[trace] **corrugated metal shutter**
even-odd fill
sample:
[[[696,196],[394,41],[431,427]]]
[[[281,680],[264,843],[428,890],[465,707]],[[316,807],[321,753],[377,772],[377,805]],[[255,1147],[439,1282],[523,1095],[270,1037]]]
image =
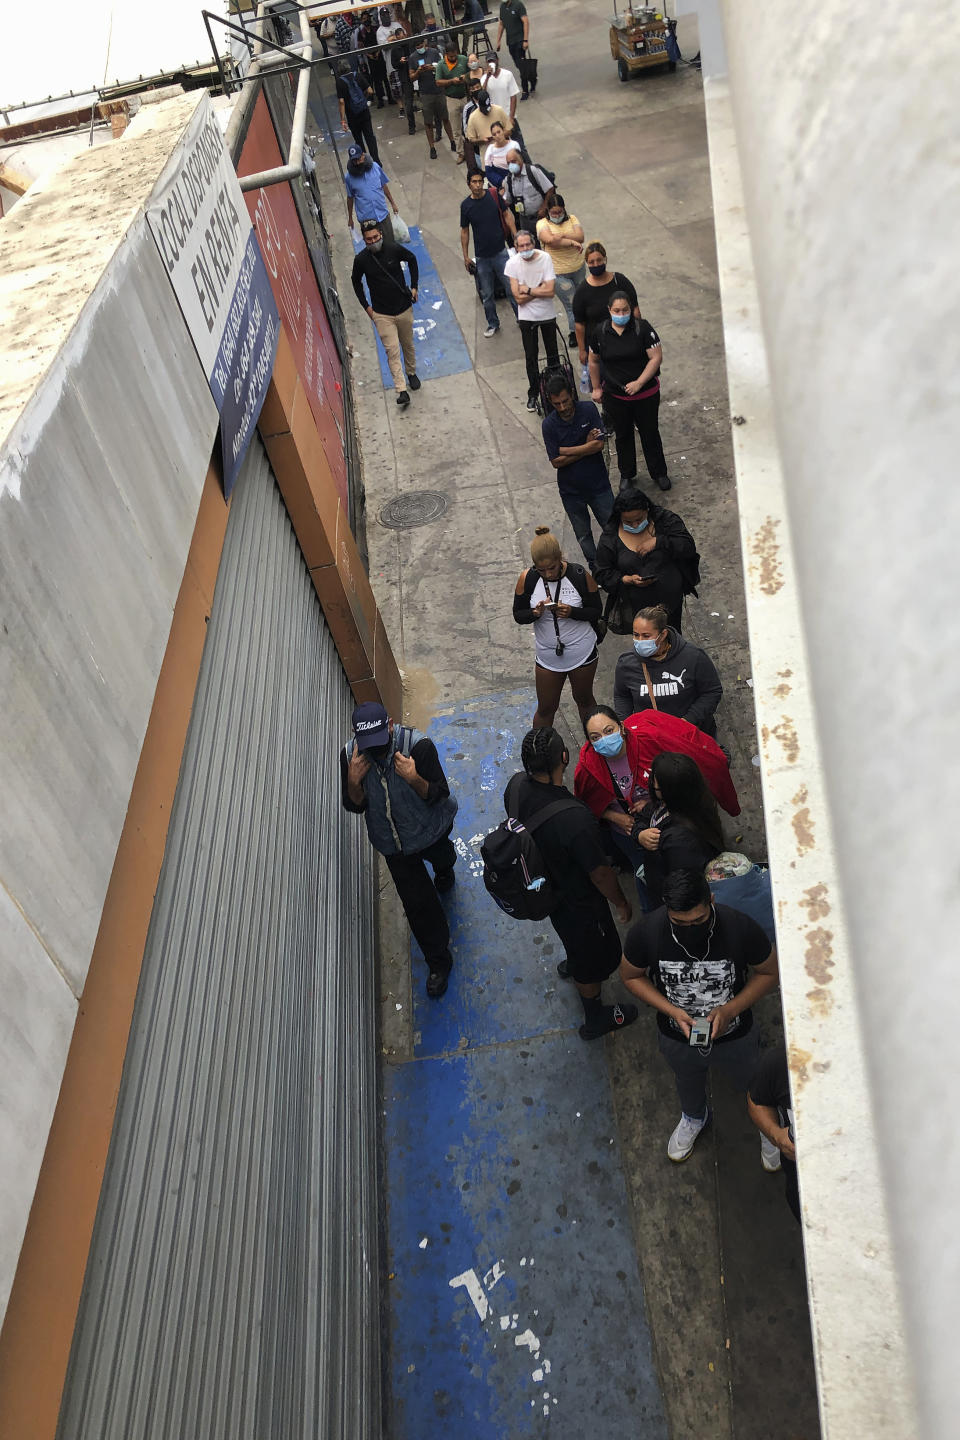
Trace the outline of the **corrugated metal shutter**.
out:
[[[377,1437],[381,1434],[373,870],[363,829],[340,808],[338,746],[348,732],[352,698],[262,447],[257,439],[235,489],[199,681],[143,967],[112,1141],[60,1418],[61,1440],[212,1440]]]

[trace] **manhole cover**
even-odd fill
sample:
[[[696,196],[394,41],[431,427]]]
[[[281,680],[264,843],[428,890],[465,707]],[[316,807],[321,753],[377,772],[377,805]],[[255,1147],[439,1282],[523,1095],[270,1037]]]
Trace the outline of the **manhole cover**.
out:
[[[380,523],[387,528],[410,528],[426,524],[436,520],[445,513],[448,503],[447,497],[440,492],[422,491],[397,497],[387,503],[382,509],[379,516]]]

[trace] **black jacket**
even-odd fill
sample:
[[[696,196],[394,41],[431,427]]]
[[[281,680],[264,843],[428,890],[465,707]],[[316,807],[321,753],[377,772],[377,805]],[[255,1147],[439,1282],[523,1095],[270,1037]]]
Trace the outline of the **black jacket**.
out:
[[[409,268],[411,288],[418,286],[418,263],[415,255],[405,247],[385,241],[379,253],[365,248],[355,256],[352,272],[352,285],[358,300],[364,308],[369,304],[377,314],[398,315],[410,308],[413,299],[404,278],[401,262],[406,262]],[[368,302],[364,295],[362,281],[365,277],[371,298]]]
[[[675,567],[681,581],[683,594],[696,594],[696,586],[700,583],[699,557],[693,538],[678,515],[651,502],[648,513],[656,532],[656,544],[650,555],[641,557],[624,545],[619,538],[619,517],[613,517],[604,530],[597,544],[597,557],[594,571],[598,584],[609,592],[618,592],[623,588],[630,598],[637,601],[636,610],[652,602],[645,598],[645,587],[620,587],[623,574],[643,574],[670,566]]]
[[[620,718],[651,708],[643,670],[645,663],[653,685],[658,710],[685,719],[712,737],[716,737],[715,711],[723,694],[720,678],[712,661],[705,653],[671,628],[669,632],[671,643],[665,658],[641,660],[632,647],[618,657],[615,674],[614,707]]]

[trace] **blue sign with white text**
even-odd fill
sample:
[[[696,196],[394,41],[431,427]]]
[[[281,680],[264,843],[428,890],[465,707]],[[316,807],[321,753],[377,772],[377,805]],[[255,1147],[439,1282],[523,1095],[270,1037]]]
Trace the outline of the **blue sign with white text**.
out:
[[[229,497],[257,422],[271,377],[279,336],[279,315],[255,234],[252,228],[247,237],[245,252],[229,309],[219,350],[209,379],[212,393],[220,412],[224,494]]]

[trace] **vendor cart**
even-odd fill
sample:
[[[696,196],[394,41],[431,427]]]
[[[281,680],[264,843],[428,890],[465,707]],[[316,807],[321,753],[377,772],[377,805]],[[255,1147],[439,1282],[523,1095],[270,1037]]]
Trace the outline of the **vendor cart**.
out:
[[[677,50],[673,22],[664,19],[661,13],[651,8],[640,8],[635,11],[629,7],[619,15],[614,1],[614,15],[610,30],[611,53],[617,65],[619,79],[626,83],[636,71],[665,66],[671,71],[675,70]]]

